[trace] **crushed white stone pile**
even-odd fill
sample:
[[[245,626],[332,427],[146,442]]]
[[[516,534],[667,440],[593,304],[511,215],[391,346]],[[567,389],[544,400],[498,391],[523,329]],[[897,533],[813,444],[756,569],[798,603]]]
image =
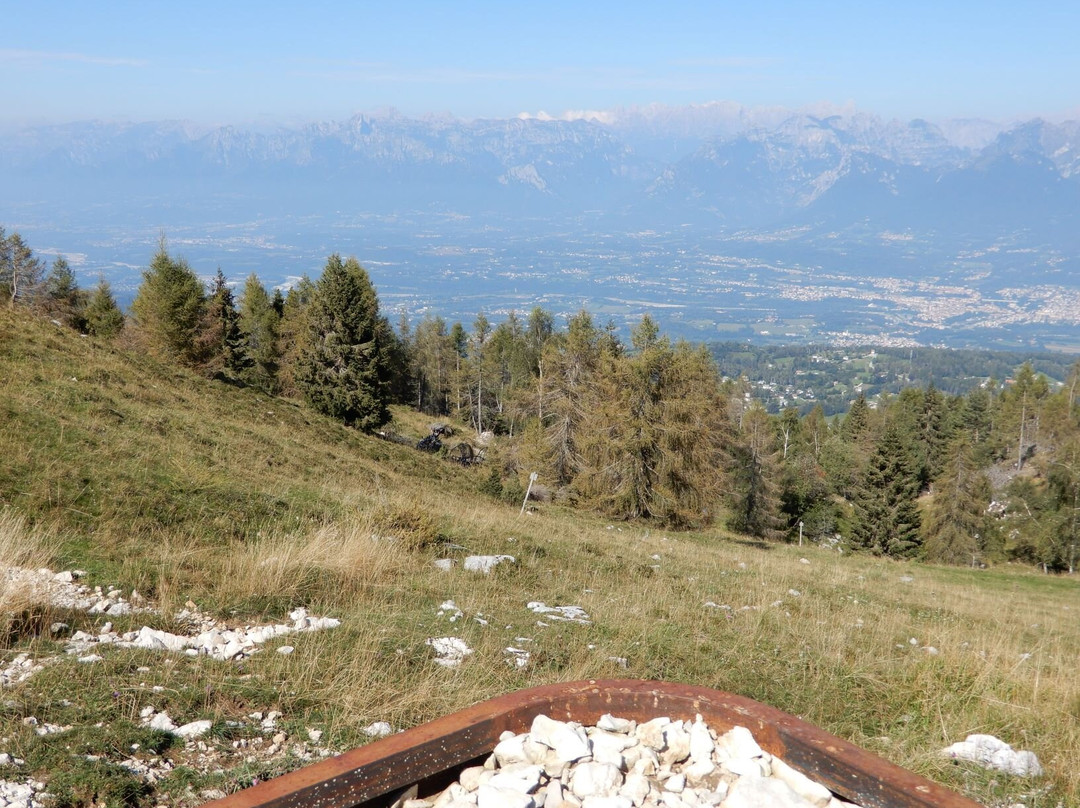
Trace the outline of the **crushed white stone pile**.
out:
[[[52,795],[48,794],[44,783],[31,779],[20,782],[0,780],[0,804],[12,808],[42,808],[45,801],[50,800]]]
[[[1043,770],[1034,752],[1023,750],[1015,750],[1008,744],[992,735],[982,734],[971,734],[964,741],[955,743],[943,750],[941,754],[952,759],[974,762],[988,769],[1001,771],[1012,775],[1024,777],[1040,776]]]
[[[248,626],[232,629],[226,628],[211,620],[199,626],[202,630],[188,635],[180,635],[144,626],[138,630],[119,634],[111,630],[111,624],[107,623],[97,635],[77,630],[72,636],[66,650],[70,653],[80,655],[80,662],[93,650],[109,645],[125,648],[138,648],[185,653],[190,656],[204,655],[222,661],[243,659],[255,653],[260,645],[274,638],[296,633],[316,631],[340,626],[340,620],[323,617],[310,617],[302,607],[290,613],[291,625],[283,624]],[[180,612],[179,618],[190,618],[191,612]]]
[[[741,726],[719,736],[698,717],[693,721],[673,721],[663,716],[641,724],[606,714],[593,728],[540,716],[535,717],[528,734],[505,733],[485,764],[463,770],[458,781],[433,798],[407,800],[404,808],[696,808],[715,805],[719,808],[840,808],[851,805],[835,797],[831,792],[760,748],[749,731]]]
[[[231,628],[200,611],[189,600],[188,607],[175,615],[177,620],[190,627],[190,633],[182,635],[142,626],[139,630],[122,633],[114,632],[112,622],[105,622],[97,633],[75,631],[68,639],[65,649],[82,663],[91,664],[103,660],[99,651],[106,647],[142,648],[200,656],[204,655],[222,661],[243,659],[257,652],[259,646],[276,637],[337,627],[341,621],[334,618],[309,616],[305,608],[297,608],[289,614],[291,624],[260,625]],[[79,569],[55,573],[51,570],[4,567],[0,569],[0,585],[8,592],[19,592],[27,597],[59,607],[107,617],[144,613],[159,614],[158,610],[134,590],[126,597],[115,587],[88,586],[78,581],[87,574]],[[21,654],[0,669],[0,686],[12,686],[23,682],[43,667],[43,663]],[[54,623],[49,631],[60,637],[70,629],[65,623]],[[292,648],[284,645],[279,651],[290,654]]]

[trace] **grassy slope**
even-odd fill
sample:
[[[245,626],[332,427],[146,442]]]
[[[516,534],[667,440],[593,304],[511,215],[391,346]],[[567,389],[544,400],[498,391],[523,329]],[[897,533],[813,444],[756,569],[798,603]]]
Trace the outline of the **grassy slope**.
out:
[[[92,667],[64,658],[19,687],[0,713],[0,735],[42,775],[82,748],[111,757],[139,742],[145,756],[157,743],[136,725],[144,704],[168,710],[178,722],[211,717],[226,776],[206,775],[177,747],[161,751],[180,768],[152,794],[141,793],[103,761],[86,764],[58,787],[73,803],[93,798],[88,783],[117,800],[199,802],[186,787],[234,786],[299,763],[235,753],[233,742],[250,730],[227,725],[255,710],[280,710],[290,738],[319,727],[336,750],[364,742],[359,729],[377,719],[407,727],[492,695],[537,684],[599,676],[669,679],[735,691],[787,710],[988,804],[1024,800],[1028,805],[1080,804],[1080,688],[1074,667],[1080,655],[1077,582],[1007,567],[983,572],[843,557],[816,548],[758,547],[723,533],[674,534],[637,524],[616,525],[547,503],[527,517],[478,493],[484,470],[467,469],[347,430],[296,404],[209,382],[5,310],[0,315],[0,499],[13,545],[36,545],[52,567],[89,569],[90,583],[140,589],[172,612],[187,600],[239,622],[280,619],[297,604],[344,620],[334,631],[289,638],[293,655],[260,654],[239,665],[119,650]],[[1027,783],[940,761],[935,751],[971,732],[987,732],[1037,752],[1049,776]],[[24,650],[42,658],[60,649],[39,630],[57,618],[86,629],[103,621],[31,606],[6,620],[6,658]],[[436,570],[432,558],[469,553],[513,553],[520,563],[486,576]],[[541,628],[524,605],[531,600],[583,606],[595,622]],[[426,638],[460,636],[476,651],[458,670],[436,666]],[[76,728],[66,735],[38,738],[20,723],[26,715]],[[533,660],[524,671],[507,664],[504,648],[527,636]],[[397,429],[420,436],[426,421],[402,410]],[[466,618],[452,624],[436,610],[445,599],[454,599]],[[121,630],[148,622],[134,617],[115,621]],[[941,652],[931,655],[908,644],[911,637]],[[703,607],[706,601],[730,605],[731,611]],[[116,736],[103,740],[99,720]]]

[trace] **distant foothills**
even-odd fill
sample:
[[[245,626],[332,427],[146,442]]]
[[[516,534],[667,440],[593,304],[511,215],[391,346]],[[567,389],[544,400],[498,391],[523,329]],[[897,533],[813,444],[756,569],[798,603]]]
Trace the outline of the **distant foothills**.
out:
[[[330,255],[317,282],[303,278],[285,294],[269,292],[255,274],[247,278],[238,301],[220,272],[209,288],[162,242],[148,265],[128,316],[123,315],[103,279],[91,294],[81,289],[64,257],[47,267],[19,235],[0,232],[0,301],[4,328],[26,328],[31,318],[88,334],[88,344],[134,356],[149,355],[227,384],[303,401],[314,410],[363,431],[392,438],[391,406],[409,406],[436,418],[456,418],[492,448],[476,482],[493,496],[520,502],[529,472],[540,472],[548,497],[619,520],[642,520],[680,530],[718,523],[757,542],[810,540],[839,550],[974,566],[1012,560],[1035,564],[1048,572],[1074,571],[1080,542],[1080,360],[1055,382],[1025,362],[1006,379],[988,379],[960,395],[944,392],[931,383],[872,400],[860,392],[842,417],[828,419],[820,402],[804,413],[791,405],[772,415],[755,396],[746,376],[724,376],[707,348],[666,337],[648,315],[639,320],[626,341],[583,309],[563,323],[540,307],[493,322],[480,312],[467,325],[432,315],[391,326],[368,274],[356,259]],[[0,343],[0,362],[21,361]],[[40,341],[41,350],[61,350],[58,342]]]

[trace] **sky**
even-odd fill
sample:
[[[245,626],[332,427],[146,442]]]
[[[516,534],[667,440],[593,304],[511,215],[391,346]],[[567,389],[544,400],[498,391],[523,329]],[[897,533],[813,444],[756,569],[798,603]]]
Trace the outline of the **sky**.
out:
[[[851,105],[890,118],[982,117],[997,120],[1080,117],[1080,1],[988,0],[789,2],[639,2],[635,0],[455,2],[249,2],[245,0],[209,2],[0,0],[0,123],[9,125],[87,120],[187,120],[202,124],[281,123],[345,118],[357,112],[393,107],[408,115],[446,112],[468,118],[608,109],[621,106],[732,101],[748,106]]]

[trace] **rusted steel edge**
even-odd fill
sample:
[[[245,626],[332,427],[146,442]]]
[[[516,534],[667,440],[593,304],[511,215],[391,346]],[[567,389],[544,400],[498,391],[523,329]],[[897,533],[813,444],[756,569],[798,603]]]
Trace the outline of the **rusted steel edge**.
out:
[[[346,808],[365,804],[490,753],[503,731],[526,732],[535,716],[542,713],[557,719],[593,724],[605,713],[642,721],[665,715],[675,720],[692,719],[697,713],[719,733],[741,724],[750,730],[761,747],[844,798],[869,808],[981,808],[977,803],[777,709],[737,695],[696,686],[640,680],[589,680],[522,690],[486,701],[423,725],[311,765],[206,804],[213,808]]]

